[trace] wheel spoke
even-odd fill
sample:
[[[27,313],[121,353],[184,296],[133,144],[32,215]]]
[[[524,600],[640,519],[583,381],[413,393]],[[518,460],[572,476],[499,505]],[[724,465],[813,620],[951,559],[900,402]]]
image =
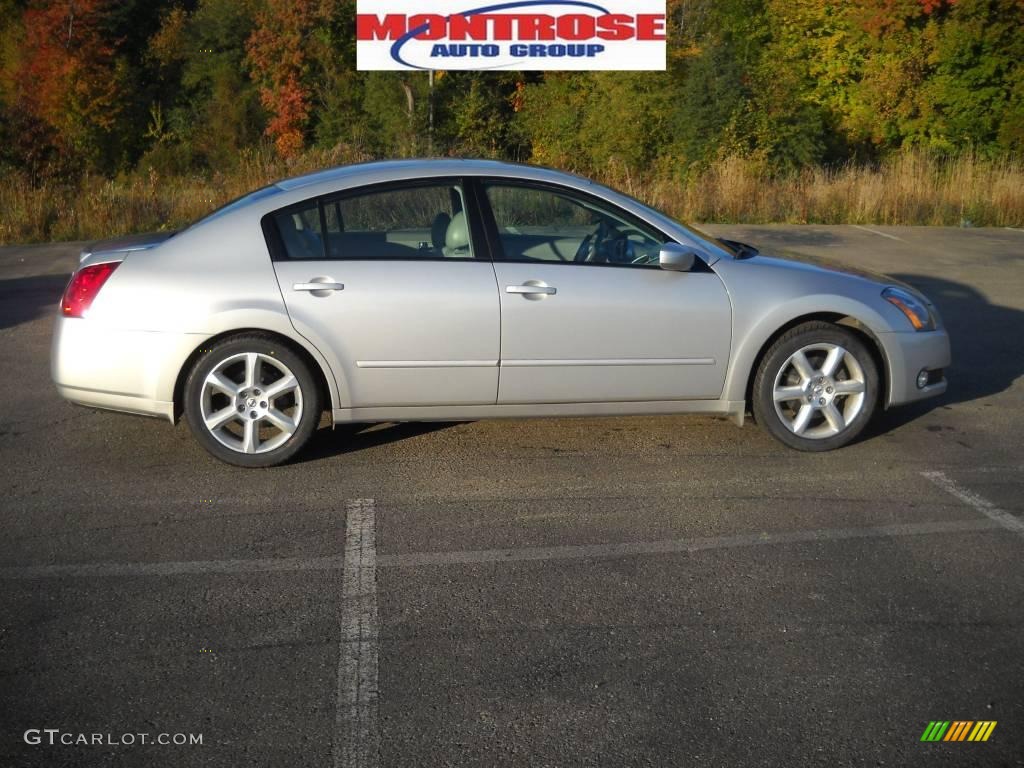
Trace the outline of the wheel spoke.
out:
[[[290,392],[296,389],[298,385],[297,379],[292,375],[286,375],[281,378],[268,385],[265,391],[265,397],[269,400]]]
[[[791,429],[797,434],[802,434],[810,421],[813,413],[813,408],[807,404],[803,404],[800,408],[796,416],[791,423]]]
[[[218,371],[213,371],[207,378],[206,382],[208,386],[225,394],[232,396],[236,394],[239,388],[237,384],[227,378]]]
[[[845,420],[843,415],[833,402],[823,407],[822,411],[829,424],[836,433],[842,431],[846,425]]]
[[[222,427],[238,416],[236,409],[232,406],[229,406],[205,417],[205,422],[206,426],[210,431],[214,431]]]
[[[814,370],[803,351],[801,350],[793,354],[790,361],[800,376],[802,381],[808,381],[814,374]]]
[[[835,346],[829,351],[821,368],[821,373],[826,376],[832,377],[839,368],[845,358],[846,350],[839,346]]]
[[[836,395],[844,395],[859,394],[865,392],[865,386],[863,382],[851,379],[844,381],[837,381],[834,385]]]
[[[274,408],[270,408],[267,412],[265,418],[283,433],[290,436],[294,431],[296,426],[292,418],[280,411]]]
[[[244,388],[250,388],[259,383],[260,362],[259,357],[256,353],[246,353],[245,368],[245,377]]]
[[[788,401],[799,400],[803,398],[805,393],[803,387],[799,386],[787,386],[783,387],[776,387],[773,393],[774,400],[777,402],[784,402]]]
[[[253,419],[246,419],[244,422],[244,435],[242,443],[242,451],[249,454],[256,453],[259,447],[259,440],[257,424]]]

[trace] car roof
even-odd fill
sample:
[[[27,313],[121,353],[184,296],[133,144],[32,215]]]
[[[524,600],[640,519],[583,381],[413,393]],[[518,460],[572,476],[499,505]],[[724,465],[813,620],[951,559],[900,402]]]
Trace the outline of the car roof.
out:
[[[544,167],[481,159],[467,159],[446,158],[442,159],[414,159],[378,161],[335,167],[276,182],[275,186],[284,191],[291,191],[327,183],[351,184],[373,182],[377,176],[382,180],[390,180],[404,176],[412,177],[421,176],[497,175],[540,180],[556,180],[569,183],[575,186],[593,184],[590,180],[580,176]]]

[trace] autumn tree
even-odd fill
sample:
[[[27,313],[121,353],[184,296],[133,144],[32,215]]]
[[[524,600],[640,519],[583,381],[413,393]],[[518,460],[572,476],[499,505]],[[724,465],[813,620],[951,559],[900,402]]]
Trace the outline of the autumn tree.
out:
[[[684,175],[725,157],[739,156],[778,171],[849,162],[878,162],[910,145],[948,154],[969,151],[992,154],[1024,152],[1024,0],[667,0],[668,65],[666,72],[446,72],[430,87],[426,71],[362,72],[355,70],[355,3],[350,0],[0,0],[0,163],[39,172],[123,171],[138,167],[170,172],[229,168],[254,149],[272,143],[278,155],[289,159],[313,146],[345,149],[339,156],[483,155],[628,176],[653,171]]]
[[[54,143],[62,153],[82,158],[91,164],[100,164],[112,138],[124,105],[126,70],[116,55],[119,41],[109,35],[109,17],[112,3],[108,0],[74,0],[69,2],[35,3],[25,10],[23,16],[24,41],[14,77],[14,107],[37,121],[43,134],[36,139]]]
[[[308,40],[323,10],[321,0],[267,0],[265,6],[256,15],[256,25],[246,45],[253,78],[259,85],[261,102],[271,115],[265,132],[273,139],[278,152],[285,157],[295,156],[305,146],[311,109],[308,76],[310,68],[307,52]]]

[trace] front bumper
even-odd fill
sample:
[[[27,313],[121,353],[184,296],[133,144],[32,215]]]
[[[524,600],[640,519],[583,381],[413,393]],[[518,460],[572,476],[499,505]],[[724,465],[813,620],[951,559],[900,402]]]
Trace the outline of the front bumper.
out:
[[[60,395],[71,402],[88,406],[164,418],[174,420],[174,389],[178,374],[189,357],[204,338],[200,335],[124,330],[114,328],[85,319],[58,317],[55,324],[51,355],[51,375]]]
[[[886,407],[913,402],[941,394],[947,390],[947,382],[944,373],[951,363],[951,354],[948,334],[942,329],[934,331],[882,333],[879,337],[886,354],[888,365],[888,393]],[[931,382],[921,389],[917,385],[917,376],[923,370],[931,373],[942,371],[942,376],[933,373]]]

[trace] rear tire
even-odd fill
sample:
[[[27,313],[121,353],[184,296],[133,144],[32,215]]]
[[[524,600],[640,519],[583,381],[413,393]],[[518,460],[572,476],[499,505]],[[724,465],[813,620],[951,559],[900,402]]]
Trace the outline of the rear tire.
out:
[[[783,334],[767,351],[757,371],[752,392],[754,418],[774,437],[791,448],[804,451],[827,451],[847,445],[857,437],[867,425],[876,410],[879,394],[878,370],[873,356],[857,334],[842,326],[816,321],[801,324]]]
[[[265,334],[251,333],[220,340],[203,353],[190,372],[184,387],[184,412],[194,437],[212,455],[229,464],[250,468],[275,466],[289,460],[306,444],[319,423],[322,408],[319,387],[308,362],[288,346]]]

